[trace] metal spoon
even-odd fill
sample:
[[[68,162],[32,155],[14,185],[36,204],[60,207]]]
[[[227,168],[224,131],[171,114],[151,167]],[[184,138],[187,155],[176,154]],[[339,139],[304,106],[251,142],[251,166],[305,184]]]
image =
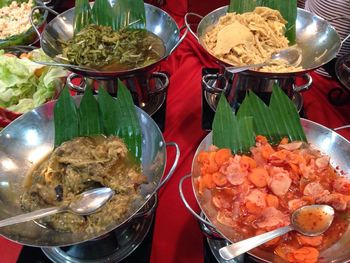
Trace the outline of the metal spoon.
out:
[[[84,192],[76,197],[73,201],[65,205],[58,207],[47,208],[23,214],[6,219],[0,221],[0,227],[2,227],[10,225],[24,222],[44,217],[58,213],[68,211],[74,213],[78,215],[87,215],[91,214],[95,212],[100,208],[114,195],[114,191],[110,188],[102,187],[104,188],[97,188]]]
[[[294,66],[298,66],[300,63],[302,58],[300,49],[296,47],[289,47],[291,48],[284,49],[279,51],[272,54],[270,59],[263,63],[249,65],[236,67],[225,67],[226,71],[233,73],[237,73],[248,70],[254,68],[259,68],[268,65],[276,63],[276,60],[282,60],[288,63],[287,64],[287,65]]]
[[[297,231],[304,235],[311,236],[315,236],[319,235],[323,233],[329,228],[332,223],[334,216],[334,210],[331,206],[325,205],[311,205],[309,206],[305,206],[298,209],[292,214],[291,223],[290,225],[280,228],[274,230],[257,236],[240,241],[219,249],[219,253],[223,259],[230,260],[258,246],[284,234],[293,230]]]

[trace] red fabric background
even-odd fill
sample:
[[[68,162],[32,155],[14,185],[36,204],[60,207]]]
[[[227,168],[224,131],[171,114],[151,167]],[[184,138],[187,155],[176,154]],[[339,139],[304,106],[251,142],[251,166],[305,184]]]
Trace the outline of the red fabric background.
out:
[[[176,141],[180,147],[181,157],[176,172],[171,179],[160,193],[159,204],[157,211],[152,247],[151,263],[203,263],[203,237],[199,230],[197,222],[185,208],[179,196],[178,185],[180,179],[190,172],[192,159],[197,146],[205,135],[201,128],[201,67],[213,67],[217,66],[200,49],[196,41],[192,36],[188,36],[168,60],[162,63],[162,70],[166,70],[171,74],[166,116],[166,128],[164,135],[166,141]],[[349,105],[338,107],[332,106],[327,99],[327,93],[333,88],[340,85],[336,82],[312,73],[313,84],[311,89],[303,93],[305,111],[308,118],[331,128],[350,124]],[[16,262],[21,246],[0,237],[0,263],[11,263]],[[180,26],[183,24],[182,17],[187,11],[187,0],[172,1],[168,0],[165,9],[174,15]],[[191,205],[198,210],[189,182],[185,182],[185,192]],[[174,156],[173,151],[169,149],[168,165],[171,165]],[[350,130],[342,130],[341,134],[350,139]],[[207,5],[212,1],[207,0]]]

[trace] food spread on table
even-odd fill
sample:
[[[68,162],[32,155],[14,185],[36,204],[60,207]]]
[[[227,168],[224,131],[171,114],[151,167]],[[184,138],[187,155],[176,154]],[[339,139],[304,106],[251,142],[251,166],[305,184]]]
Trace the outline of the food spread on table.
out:
[[[312,237],[293,232],[265,243],[261,248],[289,262],[317,262],[320,258],[320,253],[339,241],[349,226],[350,206],[350,180],[330,165],[330,157],[308,143],[293,104],[283,93],[279,87],[274,87],[269,106],[264,105],[253,93],[248,93],[237,114],[234,114],[222,95],[218,106],[213,125],[213,145],[199,153],[194,161],[199,167],[200,173],[193,175],[199,196],[211,195],[210,203],[216,210],[216,217],[213,221],[232,228],[242,239],[261,234],[290,224],[290,216],[297,208],[312,204],[328,204],[336,210],[335,218],[330,228],[323,234]],[[55,106],[55,149],[26,176],[24,183],[26,189],[20,200],[22,211],[33,211],[44,207],[61,205],[69,202],[82,192],[95,187],[105,186],[114,189],[116,194],[100,211],[88,216],[80,216],[67,212],[44,218],[37,222],[45,226],[61,232],[99,232],[108,226],[124,220],[126,215],[132,212],[134,202],[143,198],[139,186],[148,182],[141,169],[141,132],[130,93],[119,83],[118,103],[100,88],[97,101],[88,87],[78,108],[74,103],[65,88]],[[126,1],[119,0],[115,6],[111,6],[107,0],[96,0],[92,10],[87,0],[77,0],[76,7],[73,38],[61,43],[63,52],[56,57],[71,64],[109,71],[119,71],[144,67],[160,60],[165,54],[165,46],[161,38],[145,29],[144,6],[130,15],[141,19],[123,19]],[[272,54],[288,47],[296,41],[285,32],[292,32],[293,28],[279,10],[264,6],[258,6],[247,12],[228,12],[207,32],[202,40],[209,53],[231,65],[238,66],[262,63],[270,59]],[[65,77],[68,72],[59,67],[50,67],[37,64],[33,60],[50,61],[40,49],[17,57],[0,51],[0,106],[15,112],[23,113],[40,105],[53,98],[62,85],[60,78]],[[8,7],[0,8],[0,39],[24,32],[30,28],[28,14],[33,4],[31,0],[27,3],[12,2]],[[301,71],[303,67],[287,65],[284,60],[277,60],[274,64],[257,69],[266,72],[292,72]]]

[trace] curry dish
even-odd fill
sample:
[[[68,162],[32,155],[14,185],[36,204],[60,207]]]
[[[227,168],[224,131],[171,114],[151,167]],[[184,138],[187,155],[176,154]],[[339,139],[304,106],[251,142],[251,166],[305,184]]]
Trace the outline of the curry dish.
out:
[[[208,206],[209,202],[216,212],[212,220],[233,229],[242,239],[261,234],[290,224],[290,216],[297,209],[305,205],[320,204],[327,204],[333,207],[336,211],[334,220],[331,226],[324,234],[312,237],[299,234],[294,231],[272,240],[264,244],[260,248],[274,253],[286,261],[290,262],[307,263],[317,262],[321,252],[337,242],[348,228],[350,215],[350,180],[337,172],[329,163],[330,158],[304,142],[289,142],[284,138],[279,145],[275,147],[271,146],[263,136],[256,136],[256,146],[251,148],[251,155],[233,155],[230,149],[220,149],[213,147],[208,151],[202,151],[198,156],[200,174],[195,180],[198,191],[200,197],[209,196],[203,206]],[[303,227],[309,226],[307,221]]]
[[[146,178],[141,172],[141,167],[135,164],[129,155],[127,147],[121,139],[113,136],[109,137],[98,136],[96,137],[78,137],[64,143],[53,151],[52,153],[27,176],[25,183],[26,191],[21,197],[21,205],[23,210],[31,211],[46,207],[59,206],[64,202],[68,202],[77,195],[91,188],[104,186],[112,188],[116,193],[112,199],[96,213],[88,216],[80,216],[70,213],[62,213],[44,218],[39,222],[46,226],[54,229],[58,231],[69,232],[79,232],[84,231],[88,233],[93,233],[101,231],[112,223],[117,222],[121,222],[131,213],[133,203],[142,198],[139,191],[138,186],[146,182]]]

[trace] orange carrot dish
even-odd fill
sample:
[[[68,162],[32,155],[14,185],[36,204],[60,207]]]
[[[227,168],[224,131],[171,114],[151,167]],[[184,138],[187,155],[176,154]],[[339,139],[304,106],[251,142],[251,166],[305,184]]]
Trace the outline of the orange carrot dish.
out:
[[[348,219],[350,208],[350,180],[341,175],[330,165],[328,156],[322,154],[305,142],[293,142],[289,143],[287,139],[283,139],[276,147],[271,146],[263,136],[256,136],[256,146],[251,148],[251,155],[233,155],[230,149],[219,149],[213,146],[209,151],[203,151],[199,153],[197,161],[200,168],[200,175],[196,181],[199,194],[203,195],[205,191],[210,191],[212,196],[211,202],[217,210],[217,221],[232,228],[244,238],[251,237],[290,224],[290,216],[293,211],[305,205],[316,204],[328,204],[336,210],[336,216],[331,226],[324,234],[314,237],[304,236],[296,232],[291,232],[264,244],[260,248],[273,252],[288,262],[301,262],[306,263],[317,262],[321,251],[338,241],[347,228],[349,223]]]

